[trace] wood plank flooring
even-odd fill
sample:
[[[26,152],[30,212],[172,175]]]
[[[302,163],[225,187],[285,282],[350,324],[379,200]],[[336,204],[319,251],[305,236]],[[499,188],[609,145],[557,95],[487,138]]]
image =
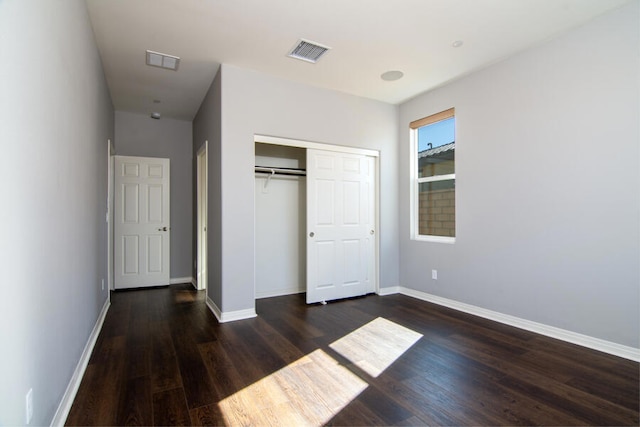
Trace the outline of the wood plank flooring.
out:
[[[306,306],[303,294],[257,300],[257,318],[219,325],[206,306],[204,292],[197,292],[189,285],[175,285],[170,287],[112,293],[112,304],[67,420],[67,425],[280,425],[639,425],[639,364],[400,295],[380,297],[373,295],[321,305]]]

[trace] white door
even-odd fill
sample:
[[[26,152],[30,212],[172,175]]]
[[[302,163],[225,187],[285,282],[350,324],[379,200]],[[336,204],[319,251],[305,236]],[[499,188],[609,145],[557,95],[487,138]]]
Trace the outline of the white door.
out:
[[[374,291],[375,253],[375,165],[374,158],[362,155],[341,153],[321,150],[307,149],[307,303],[312,303],[362,295]]]
[[[170,166],[169,159],[115,156],[114,176],[114,285],[115,289],[168,285],[170,281],[170,233],[169,200]]]

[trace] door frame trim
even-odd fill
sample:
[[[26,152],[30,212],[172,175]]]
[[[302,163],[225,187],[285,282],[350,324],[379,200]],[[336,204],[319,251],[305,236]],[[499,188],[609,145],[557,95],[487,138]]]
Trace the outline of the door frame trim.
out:
[[[260,143],[295,147],[300,148],[307,148],[330,151],[364,155],[378,158],[380,154],[379,150],[375,150],[339,145],[292,139],[255,134],[254,137],[254,143]]]
[[[375,266],[374,272],[375,276],[375,284],[373,292],[379,295],[380,291],[380,277],[379,264],[381,239],[380,238],[380,222],[379,218],[380,206],[380,151],[376,150],[340,145],[285,138],[256,134],[254,134],[254,157],[255,155],[255,143],[287,146],[307,149],[308,148],[329,151],[362,155],[374,157],[375,179],[375,212],[375,225],[376,235],[375,254],[374,258]],[[255,292],[255,273],[254,276],[254,300],[256,299]],[[254,240],[254,260],[255,258],[255,238]],[[254,209],[254,223],[255,221],[255,207]]]
[[[112,140],[108,138],[107,143],[107,212],[106,216],[107,226],[107,289],[110,301],[111,290],[114,290],[114,235],[113,225],[114,187],[114,164],[115,148]]]

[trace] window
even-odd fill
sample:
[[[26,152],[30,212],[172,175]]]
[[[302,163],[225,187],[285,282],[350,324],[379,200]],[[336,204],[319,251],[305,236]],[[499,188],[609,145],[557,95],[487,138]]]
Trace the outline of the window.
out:
[[[450,109],[410,123],[411,134],[412,178],[412,238],[422,240],[437,241],[454,243],[455,236],[455,110]]]

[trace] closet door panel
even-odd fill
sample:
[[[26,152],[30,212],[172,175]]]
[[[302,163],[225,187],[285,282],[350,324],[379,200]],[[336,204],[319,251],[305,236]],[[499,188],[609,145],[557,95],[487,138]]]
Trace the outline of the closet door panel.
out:
[[[371,289],[375,239],[374,234],[374,189],[373,158],[367,156],[326,151],[322,150],[307,149],[307,304],[361,295]]]

